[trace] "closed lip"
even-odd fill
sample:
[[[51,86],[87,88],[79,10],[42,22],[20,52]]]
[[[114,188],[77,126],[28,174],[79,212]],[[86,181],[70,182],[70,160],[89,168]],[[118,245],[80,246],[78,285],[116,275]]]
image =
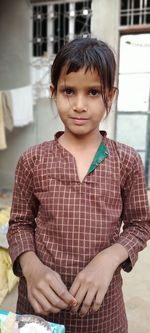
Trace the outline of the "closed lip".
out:
[[[71,119],[78,120],[88,120],[88,118],[78,117],[71,117]]]

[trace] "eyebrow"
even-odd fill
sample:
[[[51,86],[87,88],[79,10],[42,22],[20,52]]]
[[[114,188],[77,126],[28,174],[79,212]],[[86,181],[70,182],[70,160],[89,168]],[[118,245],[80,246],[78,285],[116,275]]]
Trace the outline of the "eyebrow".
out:
[[[101,84],[99,83],[95,83],[97,84],[91,84],[85,87],[85,88],[89,89],[94,88],[101,88]],[[66,83],[64,84],[60,84],[59,86],[61,89],[64,88],[68,87],[76,89],[75,88],[77,87],[73,85],[68,83],[69,84]]]

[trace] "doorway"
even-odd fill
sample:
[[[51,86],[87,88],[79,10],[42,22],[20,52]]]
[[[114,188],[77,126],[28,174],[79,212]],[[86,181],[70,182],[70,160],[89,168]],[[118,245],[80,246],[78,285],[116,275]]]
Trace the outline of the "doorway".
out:
[[[145,176],[148,188],[150,189],[150,59],[150,33],[143,33],[138,34],[128,34],[120,37],[120,50],[119,73],[119,91],[117,111],[116,132],[116,139],[133,147],[139,152],[142,158],[145,169]]]

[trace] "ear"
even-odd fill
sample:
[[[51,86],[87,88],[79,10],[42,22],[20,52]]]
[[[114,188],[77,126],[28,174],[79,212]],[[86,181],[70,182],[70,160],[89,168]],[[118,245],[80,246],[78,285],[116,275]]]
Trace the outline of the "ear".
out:
[[[116,94],[117,97],[118,92],[118,88],[117,87],[113,87],[112,89],[108,94],[108,107],[110,108],[112,104],[113,100]]]
[[[55,100],[56,94],[56,90],[53,84],[50,84],[50,86],[51,98],[54,98]]]
[[[118,89],[117,87],[113,87],[111,91],[109,92],[109,96],[108,97],[111,102],[112,102],[114,98],[117,93]]]

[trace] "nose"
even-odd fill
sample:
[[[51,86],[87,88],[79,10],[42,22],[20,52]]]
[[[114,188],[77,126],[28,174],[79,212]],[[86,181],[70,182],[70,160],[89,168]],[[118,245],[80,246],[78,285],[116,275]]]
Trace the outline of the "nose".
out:
[[[73,110],[77,112],[82,112],[87,111],[87,98],[84,96],[80,94],[81,95],[76,96],[74,103],[74,105]]]

